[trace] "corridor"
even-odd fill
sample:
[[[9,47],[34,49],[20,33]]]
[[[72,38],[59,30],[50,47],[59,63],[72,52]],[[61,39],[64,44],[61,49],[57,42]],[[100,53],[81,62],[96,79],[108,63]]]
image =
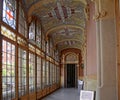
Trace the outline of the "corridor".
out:
[[[53,93],[42,99],[43,100],[79,100],[79,96],[78,91],[76,88],[63,88],[65,89],[60,89]]]
[[[88,100],[87,98],[93,97],[97,100],[120,100],[120,0],[0,0],[0,66],[0,100],[80,100],[80,96],[84,100]],[[80,90],[85,89],[80,93],[82,94],[78,93],[78,89]],[[78,80],[82,80],[83,82],[80,81],[80,85]]]

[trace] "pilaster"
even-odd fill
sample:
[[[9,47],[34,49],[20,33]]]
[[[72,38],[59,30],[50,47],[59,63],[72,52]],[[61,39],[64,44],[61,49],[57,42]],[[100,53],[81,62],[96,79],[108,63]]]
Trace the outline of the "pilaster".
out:
[[[117,73],[116,54],[117,46],[116,37],[115,20],[115,2],[112,0],[96,0],[96,8],[97,12],[94,17],[95,21],[96,20],[97,31],[96,35],[97,33],[97,79],[98,77],[97,91],[96,100],[117,100]]]

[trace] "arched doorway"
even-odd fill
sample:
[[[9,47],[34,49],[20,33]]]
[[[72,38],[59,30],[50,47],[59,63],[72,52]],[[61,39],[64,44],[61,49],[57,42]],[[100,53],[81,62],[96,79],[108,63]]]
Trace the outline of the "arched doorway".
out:
[[[65,76],[65,86],[64,87],[68,88],[72,88],[77,87],[77,68],[78,58],[76,54],[74,53],[69,52],[69,53],[65,55],[65,72],[64,70]]]
[[[81,52],[79,49],[66,49],[62,51],[61,54],[61,87],[68,88],[77,88],[78,79],[80,79],[83,75],[83,68],[81,66],[82,59]]]

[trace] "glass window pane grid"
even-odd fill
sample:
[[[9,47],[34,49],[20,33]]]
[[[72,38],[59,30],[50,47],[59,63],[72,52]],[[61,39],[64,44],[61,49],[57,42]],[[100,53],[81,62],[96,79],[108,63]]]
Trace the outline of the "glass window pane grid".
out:
[[[55,81],[55,68],[54,64],[52,64],[53,70],[53,74],[52,79],[54,80],[52,80],[54,85]]]
[[[14,29],[16,28],[16,0],[3,0],[3,16],[2,17],[4,18],[2,18],[5,23],[6,23]]]
[[[42,50],[45,51],[45,41],[46,40],[42,39]]]
[[[35,91],[35,55],[31,53],[29,53],[29,92],[31,93]]]
[[[46,85],[46,72],[45,61],[46,60],[42,59],[42,89],[44,89]]]
[[[25,95],[26,93],[26,85],[27,87],[26,78],[26,73],[27,75],[26,66],[26,60],[27,62],[26,55],[26,51],[20,48],[19,49],[19,56],[18,54],[19,62],[18,66],[19,70],[19,76],[18,74],[19,80],[19,86],[18,84],[19,88],[19,97]]]
[[[53,72],[52,67],[52,62],[50,65],[50,80],[51,86],[53,82],[52,81],[52,76]]]
[[[14,98],[15,98],[15,46],[10,43],[3,40],[2,47],[3,47],[2,52],[2,70],[3,68],[2,73],[2,90],[3,98],[1,99],[6,100],[10,100]],[[9,50],[9,54],[7,53],[8,47],[10,51]]]
[[[55,84],[56,82],[56,73],[57,75],[56,70],[56,65],[54,65],[55,69],[55,74],[54,72],[55,76]]]
[[[1,34],[14,41],[16,41],[16,35],[5,27],[3,26],[1,26]]]
[[[26,37],[27,37],[27,26],[24,12],[21,6],[21,3],[19,3],[19,30],[20,34],[21,34]]]
[[[57,67],[57,74],[58,72],[57,77],[57,82],[59,85],[60,75],[60,69],[61,68]]]
[[[37,57],[37,91],[41,90],[42,86],[41,85],[41,58],[39,57]]]
[[[37,22],[37,29],[36,40],[36,44],[40,49],[41,47],[41,27],[40,23]]]
[[[59,73],[58,69],[56,72],[56,66],[55,65],[51,63],[50,66],[51,66],[49,70],[49,66],[48,68],[49,64],[47,64],[48,62],[47,63],[44,59],[43,63],[44,61],[42,68],[43,66],[42,70],[42,79],[40,74],[39,76],[37,73],[37,77],[37,78],[41,78],[43,86],[48,85],[49,82],[49,80],[52,85],[54,83],[58,80],[56,79],[57,75],[56,73],[58,71]],[[34,83],[35,81],[35,58],[34,60],[35,56],[34,54],[33,57],[34,55],[33,59],[30,59],[29,62],[30,63],[29,68],[29,86],[33,85],[34,90],[35,88],[35,83]],[[5,62],[1,65],[6,66],[2,69],[12,70],[14,70],[16,69],[12,66],[15,66],[15,62],[14,64],[13,62],[12,65],[10,60],[7,62],[2,61]],[[7,54],[8,57],[11,57],[12,61],[14,60],[14,63],[15,61],[15,53],[12,52],[12,53],[9,51],[5,51],[3,54],[4,57]],[[49,51],[48,48],[49,50],[50,48],[50,52],[53,57],[57,57],[54,55],[54,51],[51,49],[53,48],[52,44],[53,46],[52,41],[49,49],[49,46],[47,49],[47,53]],[[25,33],[26,26],[24,27],[23,23],[19,23],[19,27],[21,27],[21,29],[22,29],[20,33]],[[20,9],[21,11],[20,10],[21,14],[19,16],[21,17],[19,17],[20,19],[18,20],[25,20],[23,11],[22,10],[22,9]],[[43,36],[42,41],[42,48],[45,52],[45,41]],[[26,76],[27,75],[21,74],[21,77],[20,75],[19,80],[25,80]],[[26,58],[19,56],[19,59],[23,61],[24,62],[26,62]],[[24,69],[25,73],[26,71],[27,70],[23,67],[21,66],[23,66],[22,63],[19,69],[20,70]],[[37,80],[38,85],[36,86],[39,87],[41,86],[41,81]],[[40,73],[41,71],[41,69],[38,69],[37,72],[38,73]],[[8,77],[11,77],[11,75],[8,74]],[[30,65],[34,66],[34,67],[31,68]],[[3,0],[6,1],[12,1],[10,0]],[[37,67],[39,64],[41,63],[37,63]],[[22,82],[19,82],[19,84],[22,84]],[[31,79],[34,80],[34,81],[31,81]],[[30,90],[31,92],[31,88],[29,88]],[[12,76],[13,77],[16,77],[14,76],[16,75]],[[15,79],[12,80],[15,81]],[[35,30],[35,25],[34,28]],[[37,40],[36,43],[37,45]],[[37,31],[39,31],[38,29]],[[46,64],[44,63],[46,62]],[[50,76],[50,80],[49,78]]]
[[[46,85],[49,86],[49,62],[47,60],[46,65]]]
[[[49,42],[47,42],[46,47],[46,51],[49,56]]]
[[[34,21],[30,24],[29,29],[29,42],[33,43],[31,44],[36,44],[35,41],[35,22]]]

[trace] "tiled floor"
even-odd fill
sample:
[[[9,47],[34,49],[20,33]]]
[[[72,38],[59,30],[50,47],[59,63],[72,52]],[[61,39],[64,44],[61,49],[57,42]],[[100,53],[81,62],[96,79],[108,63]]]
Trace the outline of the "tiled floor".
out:
[[[79,94],[77,89],[73,88],[63,88],[65,89],[60,89],[50,95],[49,95],[46,97],[41,100],[79,100]]]

